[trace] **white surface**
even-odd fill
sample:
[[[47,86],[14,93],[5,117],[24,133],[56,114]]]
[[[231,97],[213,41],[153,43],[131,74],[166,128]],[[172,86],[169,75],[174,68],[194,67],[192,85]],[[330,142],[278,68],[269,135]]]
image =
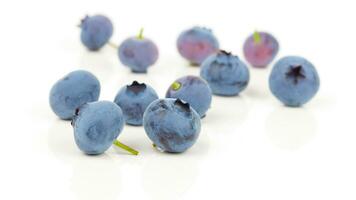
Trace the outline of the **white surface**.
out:
[[[311,1],[307,0],[293,1],[262,0],[238,1],[168,1],[164,0],[126,1],[56,1],[1,1],[0,6],[0,16],[1,118],[1,130],[0,199],[76,199],[80,200],[103,199],[271,199],[275,200],[312,199],[355,199],[356,178],[355,91],[355,75],[356,17],[354,1]],[[75,145],[70,124],[57,119],[50,109],[48,103],[48,95],[50,88],[55,81],[70,71],[81,68],[96,73],[102,84],[101,99],[112,100],[119,88],[133,80],[142,81],[154,86],[162,98],[170,82],[183,75],[199,73],[198,68],[189,67],[176,51],[175,40],[181,30],[197,24],[212,28],[219,39],[223,48],[241,56],[242,41],[255,29],[269,31],[276,35],[281,45],[279,57],[290,54],[305,56],[316,65],[321,77],[321,89],[317,96],[303,108],[293,109],[283,107],[269,92],[267,84],[268,70],[251,70],[252,79],[248,88],[240,97],[224,98],[214,96],[212,108],[203,122],[201,137],[195,146],[184,154],[174,155],[159,153],[153,149],[142,128],[126,127],[119,140],[141,151],[137,157],[112,149],[102,156],[92,157],[83,155]],[[78,25],[80,18],[86,14],[101,13],[108,15],[114,23],[115,31],[112,41],[118,43],[127,37],[137,33],[141,26],[145,27],[145,35],[156,41],[160,49],[160,59],[156,66],[152,67],[147,75],[133,75],[119,63],[114,49],[106,47],[98,53],[90,53],[80,44]]]

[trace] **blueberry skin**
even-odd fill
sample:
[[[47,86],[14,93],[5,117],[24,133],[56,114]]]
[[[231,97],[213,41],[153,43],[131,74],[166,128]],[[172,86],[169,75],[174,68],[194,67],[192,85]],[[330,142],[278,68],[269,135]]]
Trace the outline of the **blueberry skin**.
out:
[[[304,104],[314,97],[319,89],[320,84],[320,80],[317,72],[313,64],[304,58],[295,56],[288,56],[281,59],[277,62],[273,68],[269,78],[269,85],[270,89],[274,96],[282,102],[287,106],[294,107],[298,107]]]
[[[71,119],[74,113],[75,109],[84,104],[90,102],[97,101],[99,97],[100,93],[100,83],[98,79],[94,75],[87,71],[81,70],[71,72],[64,77],[56,82],[51,89],[50,94],[49,100],[51,108],[56,115],[60,118],[66,120]]]
[[[260,41],[259,42],[255,42],[254,35],[252,35],[246,39],[243,49],[246,60],[253,66],[257,68],[264,68],[270,64],[276,56],[278,52],[279,48],[279,44],[277,40],[271,34],[264,32],[258,32],[258,33],[260,37]]]
[[[199,65],[209,56],[219,50],[219,43],[216,37],[215,37],[210,29],[199,27],[194,27],[184,31],[179,35],[177,42],[177,47],[180,55],[189,61],[194,65]]]
[[[143,116],[144,112],[151,102],[158,99],[158,95],[153,88],[145,84],[140,84],[135,80],[131,85],[125,86],[120,89],[115,98],[114,102],[122,109],[126,123],[132,125],[141,126],[143,122]]]
[[[247,67],[238,57],[231,54],[222,50],[215,54],[209,57],[202,63],[201,67],[200,76],[206,80],[212,90],[213,94],[217,95],[226,96],[232,96],[237,95],[247,87],[249,80],[249,71]]]
[[[86,16],[81,22],[81,40],[84,45],[90,50],[93,51],[97,51],[107,43],[111,37],[113,33],[113,26],[109,18],[106,17],[102,15],[96,15],[94,16]]]
[[[158,48],[154,42],[149,39],[145,38],[132,37],[127,39],[120,45],[120,46],[118,50],[118,55],[120,60],[122,64],[130,68],[132,72],[137,73],[146,73],[148,68],[154,64],[155,64],[158,58],[159,54]]]
[[[156,146],[166,152],[175,153],[180,153],[185,151],[195,144],[200,132],[201,126],[200,118],[198,114],[195,110],[190,107],[188,103],[185,103],[178,99],[172,99],[168,98],[166,99],[159,99],[152,102],[146,110],[144,114],[144,118],[143,122],[145,130],[147,135]]]
[[[104,153],[112,144],[114,140],[118,137],[121,132],[123,128],[124,123],[124,119],[123,114],[121,108],[114,103],[109,101],[99,101],[85,104],[80,107],[76,110],[75,116],[72,121],[72,125],[74,130],[75,141],[80,150],[87,154],[91,155],[95,155]]]
[[[184,101],[189,103],[200,116],[201,117],[205,116],[206,112],[210,107],[212,100],[212,92],[207,82],[199,77],[195,76],[185,76],[176,80],[168,89],[166,94],[166,98],[171,98],[180,99]]]

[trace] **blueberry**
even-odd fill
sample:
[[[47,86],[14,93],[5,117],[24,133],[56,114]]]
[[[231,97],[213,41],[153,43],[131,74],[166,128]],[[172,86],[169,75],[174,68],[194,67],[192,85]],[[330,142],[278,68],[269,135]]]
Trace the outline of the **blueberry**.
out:
[[[84,45],[90,50],[95,51],[99,50],[102,47],[108,42],[111,37],[113,33],[113,26],[110,20],[106,17],[102,15],[96,15],[94,16],[87,16],[83,19],[82,20],[80,25],[81,29],[81,40]]]
[[[225,51],[222,50],[217,53],[209,57],[202,63],[201,67],[200,76],[205,79],[208,83],[214,94],[224,96],[232,96],[237,95],[247,87],[249,80],[249,71],[245,64],[237,57]]]
[[[194,65],[199,65],[209,56],[219,50],[219,42],[213,34],[211,30],[205,28],[199,27],[194,27],[184,31],[179,35],[177,42],[177,46],[178,50],[182,57],[186,59]]]
[[[314,97],[318,90],[320,85],[320,82],[318,74],[313,64],[304,58],[295,56],[288,56],[281,59],[277,62],[273,68],[269,78],[269,85],[270,89],[275,96],[282,102],[287,106],[298,107],[304,104]]]
[[[119,58],[122,64],[130,68],[132,72],[137,73],[146,73],[148,68],[156,62],[159,54],[158,49],[155,43],[148,38],[144,38],[142,34],[143,30],[141,28],[140,34],[136,37],[132,37],[127,39],[119,46],[118,53]]]
[[[253,35],[249,36],[245,41],[243,49],[246,60],[253,66],[257,68],[264,68],[268,65],[270,64],[277,54],[279,49],[279,45],[277,40],[270,34],[265,32],[258,32],[256,31]]]
[[[74,113],[75,109],[85,103],[90,102],[97,101],[99,97],[100,91],[100,84],[98,80],[94,75],[89,72],[82,70],[78,70],[70,73],[63,78],[57,81],[53,86],[50,92],[50,96],[49,101],[50,101],[50,105],[54,113],[59,117],[66,120],[71,119]]]
[[[183,152],[189,148],[194,145],[199,135],[201,126],[200,118],[197,112],[189,106],[189,104],[182,101],[178,99],[172,99],[168,98],[166,99],[159,99],[152,102],[146,110],[144,114],[143,122],[146,133],[153,143],[160,149],[166,152],[177,153]]]
[[[121,108],[114,103],[109,101],[99,101],[85,104],[80,107],[76,110],[75,115],[72,121],[72,125],[74,130],[75,141],[80,150],[87,154],[91,155],[95,155],[104,153],[113,143],[118,146],[124,145],[123,148],[131,152],[136,155],[139,153],[116,140],[123,128],[124,122],[123,114]]]
[[[114,102],[121,107],[123,111],[124,117],[127,124],[134,125],[142,125],[143,118],[143,114],[146,109],[150,103],[159,98],[153,88],[143,83],[141,84],[136,81],[134,81],[131,85],[125,86],[119,90],[115,98]]]
[[[166,98],[173,98],[180,99],[184,101],[189,103],[202,118],[210,107],[212,99],[212,92],[207,82],[199,77],[195,76],[185,76],[180,78],[173,82],[173,83],[169,88],[166,94]]]

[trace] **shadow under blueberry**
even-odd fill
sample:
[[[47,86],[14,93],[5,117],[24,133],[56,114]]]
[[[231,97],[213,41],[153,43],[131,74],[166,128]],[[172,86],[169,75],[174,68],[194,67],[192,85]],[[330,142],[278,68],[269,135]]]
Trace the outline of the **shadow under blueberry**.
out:
[[[213,98],[211,107],[206,114],[206,116],[202,120],[202,126],[204,126],[204,129],[215,134],[226,134],[233,133],[236,128],[240,125],[244,123],[248,115],[250,108],[250,106],[245,96],[241,95],[237,95],[239,96],[228,97],[214,96]]]
[[[204,159],[207,155],[209,150],[209,145],[210,145],[208,136],[203,132],[201,132],[197,142],[193,147],[182,153],[163,153],[151,146],[153,153],[146,156],[145,159],[142,171],[142,185],[145,192],[150,199],[154,200],[181,199],[187,190],[193,186],[200,172],[200,168],[204,166]]]
[[[281,106],[276,108],[267,118],[265,124],[265,128],[267,136],[270,140],[271,144],[281,149],[293,151],[301,148],[309,142],[314,138],[317,132],[317,121],[311,112],[311,111],[306,108],[293,108]]]
[[[120,178],[120,167],[123,163],[115,163],[121,160],[110,157],[111,153],[106,153],[99,155],[88,155],[80,151],[76,145],[74,139],[73,130],[70,122],[56,119],[48,131],[48,147],[55,158],[67,165],[72,169],[72,176],[70,179],[70,189],[77,200],[96,200],[102,198],[105,193],[105,199],[112,200],[116,199],[119,194],[121,181]],[[122,151],[120,152],[124,153],[126,152]],[[116,154],[111,156],[117,156]]]

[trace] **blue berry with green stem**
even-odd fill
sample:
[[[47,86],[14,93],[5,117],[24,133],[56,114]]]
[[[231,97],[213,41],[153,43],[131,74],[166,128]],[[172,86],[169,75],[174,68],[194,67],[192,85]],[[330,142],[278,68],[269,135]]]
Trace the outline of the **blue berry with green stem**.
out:
[[[141,29],[139,35],[135,37],[131,37],[127,39],[122,42],[118,49],[118,55],[120,60],[122,64],[130,68],[132,72],[137,73],[147,73],[148,68],[155,64],[158,59],[159,53],[158,48],[154,42],[148,38],[143,36],[143,29]]]
[[[119,136],[123,129],[124,124],[124,120],[121,108],[114,103],[109,101],[99,101],[85,104],[76,109],[75,114],[72,120],[72,124],[74,131],[74,135],[75,141],[79,149],[85,153],[89,155],[95,155],[102,154],[112,146],[112,144],[124,149],[135,155],[139,154],[137,151],[123,144],[115,139]]]

